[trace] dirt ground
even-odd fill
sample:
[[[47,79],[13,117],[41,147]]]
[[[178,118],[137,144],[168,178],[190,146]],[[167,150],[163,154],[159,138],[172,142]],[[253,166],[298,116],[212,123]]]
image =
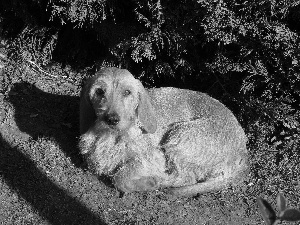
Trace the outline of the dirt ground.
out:
[[[158,191],[147,193],[137,193],[121,195],[111,186],[106,182],[99,180],[85,169],[77,147],[79,133],[78,129],[79,95],[82,78],[80,74],[70,73],[57,74],[50,71],[48,75],[33,71],[29,68],[14,71],[12,67],[1,69],[0,75],[2,83],[0,87],[0,179],[1,190],[0,195],[0,224],[51,224],[55,225],[82,224],[203,224],[222,225],[263,224],[263,220],[257,208],[256,201],[257,187],[250,181],[239,187],[189,198],[176,198],[168,197]]]

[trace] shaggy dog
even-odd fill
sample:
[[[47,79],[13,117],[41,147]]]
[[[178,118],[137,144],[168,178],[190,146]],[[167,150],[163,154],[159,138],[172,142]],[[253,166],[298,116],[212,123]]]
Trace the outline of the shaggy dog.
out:
[[[144,191],[163,189],[174,195],[192,195],[224,188],[229,184],[236,184],[247,170],[247,162],[246,137],[244,131],[231,111],[218,101],[203,93],[182,89],[167,87],[146,90],[139,80],[135,79],[127,70],[115,68],[104,68],[86,82],[81,93],[80,110],[80,131],[81,135],[79,145],[81,152],[86,158],[88,166],[95,174],[112,176],[115,186],[123,192]]]

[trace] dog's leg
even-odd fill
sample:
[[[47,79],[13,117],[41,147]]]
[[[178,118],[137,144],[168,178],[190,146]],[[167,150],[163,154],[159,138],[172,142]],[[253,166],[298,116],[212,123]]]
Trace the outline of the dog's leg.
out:
[[[246,175],[249,171],[247,170],[250,168],[246,168],[247,162],[245,158],[239,160],[237,160],[234,165],[230,168],[231,172],[220,173],[217,177],[212,177],[202,182],[196,183],[196,184],[179,187],[173,187],[165,189],[165,193],[178,196],[191,196],[219,190],[223,189],[229,186],[229,185],[236,186],[242,184]]]
[[[214,120],[200,119],[174,124],[166,134],[163,145],[165,153],[173,164],[178,175],[176,181],[168,190],[169,193],[180,196],[191,195],[222,189],[230,183],[236,183],[237,180],[242,178],[242,173],[246,168],[246,142],[243,133],[237,135],[231,127],[225,123],[225,125],[216,123]],[[221,132],[224,130],[233,132],[225,135]]]
[[[154,190],[158,189],[159,185],[157,178],[153,176],[143,176],[143,170],[144,168],[135,161],[132,161],[120,169],[114,176],[114,181],[116,188],[124,192],[128,193],[136,191],[147,191]]]
[[[122,168],[115,174],[114,178],[115,182],[115,186],[122,191],[126,192],[141,191],[147,191],[156,190],[168,184],[167,186],[173,183],[174,177],[166,173],[165,157],[162,152],[157,149],[150,149],[152,151],[144,152],[140,155],[133,158],[129,161],[125,162]]]

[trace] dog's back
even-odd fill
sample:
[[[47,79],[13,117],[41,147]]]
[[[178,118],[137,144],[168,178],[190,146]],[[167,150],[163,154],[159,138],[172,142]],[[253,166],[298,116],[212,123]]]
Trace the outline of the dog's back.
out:
[[[188,121],[200,118],[213,118],[216,125],[216,132],[225,132],[224,135],[228,135],[232,132],[232,136],[238,136],[237,138],[244,140],[241,142],[246,142],[246,137],[244,132],[236,118],[232,112],[227,107],[217,100],[204,93],[189,90],[170,87],[164,87],[160,88],[153,88],[148,90],[149,96],[155,109],[156,116],[158,127],[155,136],[161,136],[162,132],[172,124],[178,122]],[[228,127],[228,130],[223,130],[224,126]],[[223,129],[217,129],[218,127]]]

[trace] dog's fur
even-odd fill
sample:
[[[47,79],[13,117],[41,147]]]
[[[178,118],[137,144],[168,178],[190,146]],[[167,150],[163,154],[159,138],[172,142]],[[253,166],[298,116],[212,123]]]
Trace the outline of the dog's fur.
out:
[[[116,187],[123,192],[143,191],[165,189],[170,193],[177,195],[192,195],[209,191],[222,189],[230,183],[234,184],[238,182],[247,169],[246,137],[242,128],[231,111],[218,101],[203,93],[187,90],[168,87],[162,88],[145,89],[139,80],[134,78],[127,70],[115,68],[106,68],[101,70],[93,77],[88,80],[84,86],[81,94],[80,111],[80,128],[81,136],[79,145],[82,152],[86,157],[90,169],[97,175],[112,175]]]

